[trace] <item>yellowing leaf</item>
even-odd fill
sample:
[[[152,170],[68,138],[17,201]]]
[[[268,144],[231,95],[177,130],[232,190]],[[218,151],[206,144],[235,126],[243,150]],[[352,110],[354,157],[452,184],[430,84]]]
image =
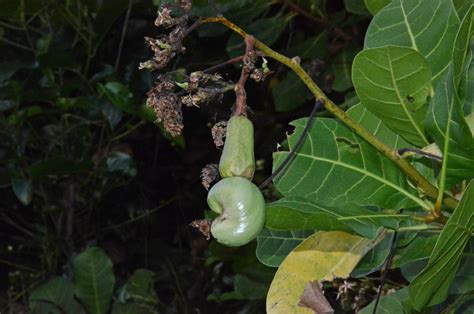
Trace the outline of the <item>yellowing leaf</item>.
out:
[[[285,259],[280,266],[273,280],[268,293],[266,306],[267,312],[271,314],[294,313],[314,313],[311,309],[300,307],[298,303],[308,281],[319,280],[332,280],[336,277],[341,278],[347,278],[360,260],[372,247],[382,239],[385,233],[381,233],[376,239],[371,240],[339,231],[328,231],[330,232],[319,231],[309,237],[292,251]]]

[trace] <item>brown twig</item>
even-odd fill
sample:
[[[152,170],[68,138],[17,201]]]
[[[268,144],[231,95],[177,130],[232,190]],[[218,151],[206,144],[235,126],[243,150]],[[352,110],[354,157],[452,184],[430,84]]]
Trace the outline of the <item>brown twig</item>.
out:
[[[236,116],[247,116],[247,110],[246,97],[245,84],[250,74],[254,67],[254,62],[255,52],[253,49],[254,41],[254,37],[248,34],[245,38],[246,49],[245,54],[242,59],[244,64],[241,73],[239,81],[235,88],[236,98],[236,108],[234,114]]]

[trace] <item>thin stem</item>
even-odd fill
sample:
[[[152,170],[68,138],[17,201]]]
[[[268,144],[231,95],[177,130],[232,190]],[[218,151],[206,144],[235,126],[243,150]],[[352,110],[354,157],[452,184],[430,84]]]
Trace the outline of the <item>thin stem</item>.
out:
[[[299,77],[312,93],[316,99],[323,99],[325,108],[355,132],[396,164],[411,180],[419,188],[427,195],[432,198],[436,199],[438,195],[438,189],[433,185],[412,166],[409,161],[403,159],[398,156],[397,151],[388,146],[343,111],[328,98],[304,70],[297,61],[280,54],[255,38],[254,46],[261,51],[267,56],[279,62],[284,64],[292,70]],[[241,36],[245,38],[248,34],[239,27],[223,17],[213,17],[203,19],[201,23],[221,23]],[[444,202],[448,208],[455,209],[457,205],[458,201],[449,195],[445,195]]]
[[[393,234],[390,246],[390,250],[386,260],[385,263],[384,269],[379,287],[377,294],[375,303],[373,311],[373,314],[376,314],[378,306],[381,296],[383,287],[385,284],[387,277],[388,270],[390,269],[391,265],[395,252],[395,245],[397,237],[397,232],[396,230]]]
[[[440,156],[430,153],[424,151],[420,149],[412,148],[402,148],[397,151],[397,153],[401,156],[399,157],[404,157],[405,153],[411,153],[418,154],[427,158],[435,160],[441,162],[443,161],[443,158]]]
[[[127,10],[125,19],[120,40],[119,47],[117,54],[115,65],[114,67],[115,71],[117,71],[119,64],[122,52],[123,45],[126,32],[130,15],[133,0],[130,0],[129,3]]]
[[[303,143],[306,136],[308,132],[311,128],[314,121],[315,114],[323,105],[324,101],[320,99],[317,99],[303,131],[297,142],[293,148],[277,169],[263,182],[259,185],[259,189],[263,189],[275,178],[280,174],[293,159]]]
[[[206,73],[210,73],[214,72],[219,69],[227,66],[241,61],[244,59],[245,55],[241,55],[241,56],[236,57],[228,60],[219,64],[217,64],[206,69],[202,70],[202,72]],[[257,55],[262,56],[264,55],[258,52],[257,51]]]
[[[5,43],[20,49],[35,53],[33,52],[35,51],[31,48],[15,42],[10,40],[3,37],[0,37],[0,41],[4,42]]]

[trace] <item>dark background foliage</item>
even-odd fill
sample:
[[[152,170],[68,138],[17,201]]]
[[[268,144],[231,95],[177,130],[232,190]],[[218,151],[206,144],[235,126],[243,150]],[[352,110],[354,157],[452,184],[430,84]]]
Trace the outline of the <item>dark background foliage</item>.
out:
[[[200,170],[208,163],[218,161],[220,152],[213,144],[209,128],[215,123],[228,118],[235,97],[231,91],[221,101],[209,103],[198,108],[183,108],[185,129],[182,136],[173,139],[165,133],[145,105],[146,95],[157,75],[137,68],[139,64],[152,56],[142,38],[158,33],[153,23],[160,0],[0,0],[0,310],[14,312],[26,308],[28,293],[52,275],[71,275],[71,259],[88,246],[95,245],[103,248],[113,262],[118,284],[125,281],[136,268],[145,268],[155,272],[155,287],[162,311],[185,313],[263,312],[265,292],[275,270],[259,264],[255,257],[255,243],[236,249],[229,249],[207,240],[187,225],[194,219],[202,218],[206,209],[206,190],[200,185]],[[354,95],[350,79],[351,59],[360,48],[369,18],[362,1],[263,1],[216,1],[212,7],[205,1],[194,1],[193,14],[210,16],[221,13],[275,49],[290,56],[299,55],[304,66],[335,102],[347,107]],[[309,115],[313,102],[302,84],[283,67],[269,60],[269,67],[274,73],[264,82],[247,84],[248,100],[256,130],[255,148],[259,166],[255,181],[262,182],[271,171],[271,154],[289,131],[287,123],[296,118]],[[164,71],[183,71],[187,73],[209,67],[241,54],[242,40],[219,25],[205,25],[185,39],[186,53],[177,57]],[[239,74],[238,66],[229,66],[220,71],[226,80],[236,81]],[[271,187],[264,191],[270,200],[274,192]]]

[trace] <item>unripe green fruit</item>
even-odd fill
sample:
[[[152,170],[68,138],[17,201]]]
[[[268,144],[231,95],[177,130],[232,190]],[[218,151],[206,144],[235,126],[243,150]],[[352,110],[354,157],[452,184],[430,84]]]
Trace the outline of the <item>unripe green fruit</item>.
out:
[[[228,121],[227,125],[226,138],[222,155],[221,156],[219,164],[219,171],[222,178],[238,176],[252,180],[255,170],[254,143],[254,132],[252,122],[247,118],[243,116],[234,116]]]
[[[213,186],[209,192],[207,200],[209,207],[215,212],[221,214],[212,222],[211,229],[211,233],[216,240],[221,243],[228,246],[241,246],[246,244],[255,239],[263,227],[265,218],[265,202],[262,194],[256,185],[244,178],[240,177],[231,177],[223,179]]]

